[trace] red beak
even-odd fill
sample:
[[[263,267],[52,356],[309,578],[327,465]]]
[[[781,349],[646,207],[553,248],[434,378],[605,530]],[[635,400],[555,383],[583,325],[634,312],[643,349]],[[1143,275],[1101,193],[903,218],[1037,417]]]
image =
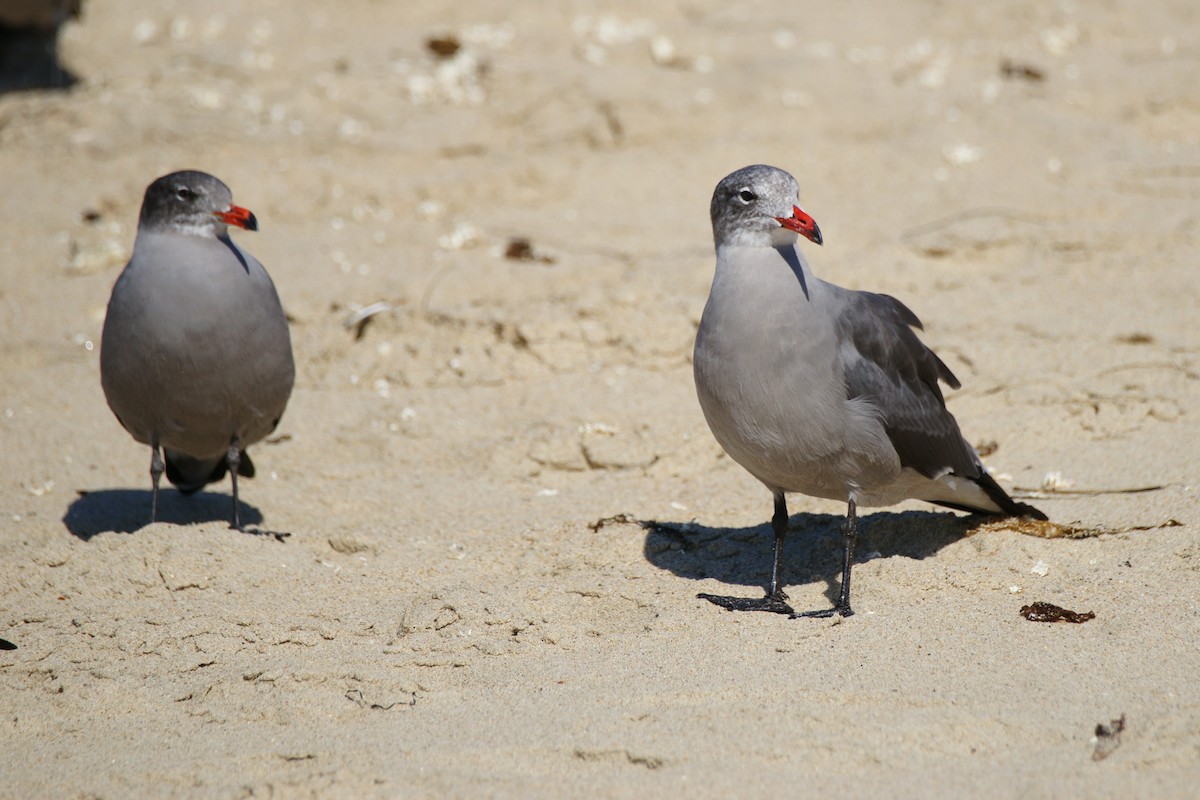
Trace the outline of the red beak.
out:
[[[252,231],[258,231],[258,225],[255,215],[247,209],[232,204],[227,211],[221,212],[213,212],[214,216],[220,219],[227,224],[231,225]]]
[[[793,206],[793,217],[779,217],[775,219],[786,229],[796,232],[818,245],[823,245],[823,238],[815,220],[808,214],[797,206]]]

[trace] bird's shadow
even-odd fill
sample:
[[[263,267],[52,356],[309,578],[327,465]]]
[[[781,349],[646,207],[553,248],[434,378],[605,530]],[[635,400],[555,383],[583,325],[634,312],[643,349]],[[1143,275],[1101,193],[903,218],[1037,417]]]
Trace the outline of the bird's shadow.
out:
[[[678,576],[694,580],[713,579],[721,583],[765,589],[770,580],[774,535],[769,523],[746,528],[714,528],[691,522],[638,521],[646,532],[644,551],[647,561]],[[875,513],[859,517],[859,532],[855,553],[855,564],[881,557],[902,556],[920,560],[959,540],[988,518],[984,516],[917,511]],[[781,564],[781,579],[783,587],[823,580],[827,587],[825,593],[831,604],[836,602],[840,588],[844,516],[824,514],[797,514],[790,518]]]
[[[151,524],[151,492],[147,490],[121,489],[106,489],[94,491],[80,491],[79,496],[68,508],[62,519],[66,527],[73,535],[86,542],[98,534],[106,532],[133,533]],[[169,489],[162,489],[159,494],[158,522],[182,525],[219,521],[229,522],[232,512],[230,495],[222,493],[200,492],[188,497]],[[239,513],[243,526],[261,524],[264,516],[257,508],[239,500]]]

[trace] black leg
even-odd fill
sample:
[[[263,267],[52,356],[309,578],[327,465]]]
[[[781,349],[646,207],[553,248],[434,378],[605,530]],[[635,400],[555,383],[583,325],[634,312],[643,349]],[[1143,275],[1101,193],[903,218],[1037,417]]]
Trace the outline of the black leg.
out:
[[[850,580],[858,527],[855,499],[851,498],[848,502],[848,512],[843,528],[843,561],[842,580],[838,599],[833,609],[804,612],[791,615],[794,618],[830,618],[836,614],[846,617],[852,616],[854,613],[850,605]]]
[[[850,590],[851,572],[858,529],[855,500],[851,498],[848,504],[848,512],[843,531],[844,539],[843,565],[841,591],[835,609],[842,617],[851,617],[854,613],[850,605]]]
[[[231,477],[232,485],[232,528],[239,531],[243,530],[240,520],[238,493],[238,471],[241,459],[240,449],[236,435],[232,440],[226,457],[227,467]]]
[[[775,492],[774,497],[774,513],[771,522],[775,537],[774,542],[773,562],[769,590],[767,596],[770,600],[782,602],[787,601],[787,594],[780,588],[781,582],[780,577],[783,546],[788,527],[788,514],[784,492]]]
[[[795,615],[794,610],[787,604],[787,596],[780,587],[781,562],[783,546],[788,526],[788,514],[783,492],[776,492],[774,496],[774,512],[771,522],[774,535],[774,544],[772,568],[769,589],[765,597],[759,599],[723,596],[700,593],[698,597],[732,611],[763,611],[782,614]]]
[[[164,462],[161,455],[159,445],[156,440],[152,444],[152,456],[150,470],[152,481],[152,523],[157,522],[158,503],[160,480],[165,468]]]
[[[256,472],[248,454],[241,451],[238,438],[234,436],[227,452],[226,461],[227,469],[231,477],[232,489],[232,521],[231,528],[240,532],[270,536],[283,543],[292,533],[265,530],[257,527],[248,530],[242,526],[240,519],[238,484],[239,475],[246,477],[253,477]]]

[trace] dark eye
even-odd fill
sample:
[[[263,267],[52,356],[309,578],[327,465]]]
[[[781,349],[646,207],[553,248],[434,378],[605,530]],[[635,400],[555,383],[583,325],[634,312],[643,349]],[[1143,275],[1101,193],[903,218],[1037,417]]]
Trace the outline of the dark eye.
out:
[[[739,192],[738,196],[741,201],[748,204],[758,199],[757,197],[753,192],[748,189],[744,189]]]
[[[177,189],[176,194],[179,199],[188,202],[194,200],[196,195],[191,189],[185,186],[182,186]]]

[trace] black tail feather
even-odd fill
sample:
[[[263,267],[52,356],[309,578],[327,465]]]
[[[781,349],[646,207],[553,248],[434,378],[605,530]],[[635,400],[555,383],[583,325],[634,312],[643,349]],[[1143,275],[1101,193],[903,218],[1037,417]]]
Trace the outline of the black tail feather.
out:
[[[1048,520],[1047,515],[1031,505],[1014,501],[996,482],[985,469],[980,476],[974,480],[1002,510],[1007,515],[1017,517],[1024,517],[1044,521]]]
[[[981,475],[973,480],[1002,511],[998,512],[993,509],[984,509],[943,501],[930,501],[935,504],[971,513],[1031,518],[1036,520],[1047,521],[1048,517],[1038,509],[1030,505],[1013,500],[996,482],[986,471],[981,469]]]
[[[165,472],[168,479],[182,494],[190,495],[207,485],[222,480],[227,473],[227,464],[224,456],[214,460],[193,458],[187,455],[165,449]],[[238,469],[238,476],[253,478],[256,472],[254,465],[247,452],[241,451]]]

